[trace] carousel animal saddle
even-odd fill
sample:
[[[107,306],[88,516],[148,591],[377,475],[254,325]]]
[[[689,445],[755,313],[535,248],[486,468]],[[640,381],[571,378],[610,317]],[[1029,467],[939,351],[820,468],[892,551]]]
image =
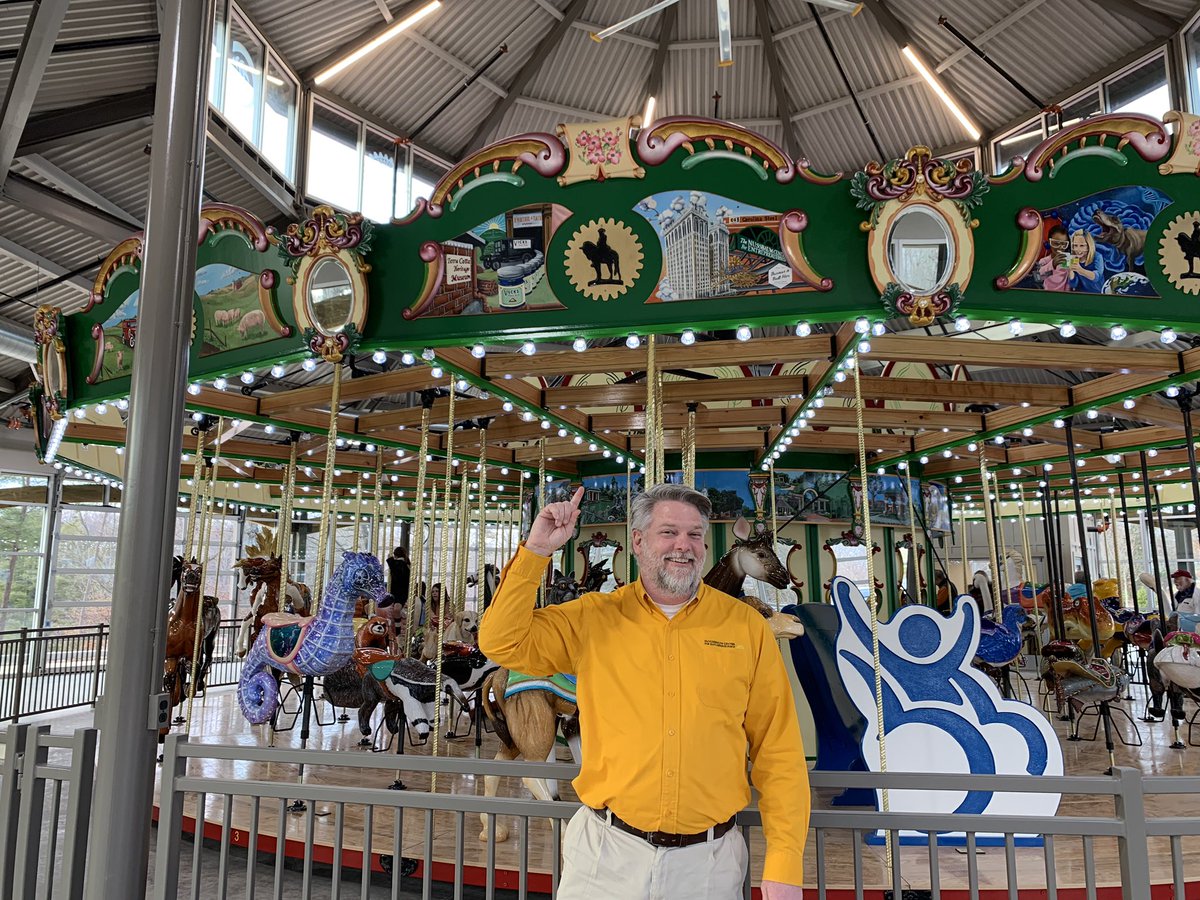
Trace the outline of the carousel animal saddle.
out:
[[[1186,632],[1194,634],[1200,631],[1200,614],[1196,614],[1184,612],[1178,612],[1178,630],[1181,632]]]
[[[548,677],[550,678],[525,675],[517,672],[510,672],[507,685],[504,694],[504,698],[508,699],[516,694],[528,691],[547,691],[554,694],[565,701],[573,704],[577,703],[576,694],[576,676],[560,673]]]
[[[422,703],[433,702],[436,692],[436,672],[416,659],[383,656],[368,665],[367,670],[376,680],[382,683],[390,682],[395,685],[405,687],[416,701]]]
[[[305,633],[313,620],[311,617],[301,617],[280,613],[264,616],[265,630],[267,634],[267,647],[272,657],[283,663],[290,662],[303,642]],[[267,621],[273,619],[278,621]]]

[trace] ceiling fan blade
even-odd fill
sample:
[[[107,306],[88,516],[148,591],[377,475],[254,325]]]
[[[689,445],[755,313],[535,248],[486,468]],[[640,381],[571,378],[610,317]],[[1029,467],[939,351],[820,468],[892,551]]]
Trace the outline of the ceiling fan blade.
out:
[[[730,0],[716,0],[719,53],[718,66],[728,66],[733,64],[732,48]]]
[[[855,0],[809,0],[809,2],[829,8],[849,13],[853,16],[857,16],[861,11],[863,7],[863,3]]]
[[[591,34],[592,39],[599,42],[650,16],[679,2],[679,0],[662,0],[652,6],[600,31]]]

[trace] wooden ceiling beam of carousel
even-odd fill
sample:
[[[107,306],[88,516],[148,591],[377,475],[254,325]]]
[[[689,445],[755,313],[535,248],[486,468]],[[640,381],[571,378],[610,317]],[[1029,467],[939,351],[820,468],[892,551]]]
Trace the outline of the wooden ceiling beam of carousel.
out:
[[[786,337],[760,338],[747,341],[701,341],[691,346],[669,343],[656,346],[656,365],[662,369],[702,369],[726,366],[801,362],[830,359],[829,335],[811,335],[807,337]],[[532,357],[519,354],[493,354],[485,359],[483,370],[493,381],[497,374],[504,373],[517,377],[552,377],[581,374],[644,372],[648,355],[645,348],[606,347],[590,349],[583,353],[572,351],[540,352]]]
[[[775,398],[805,393],[808,382],[807,376],[777,376],[766,378],[720,378],[685,381],[664,381],[663,386],[663,399],[665,403],[711,402]],[[547,389],[544,393],[551,406],[563,404],[569,407],[596,407],[638,405],[645,403],[646,389],[643,384],[596,385]]]
[[[1095,372],[1154,373],[1161,377],[1177,371],[1179,357],[1174,351],[1153,349],[1127,349],[1112,347],[1045,343],[1023,340],[989,341],[947,337],[884,335],[871,339],[871,358],[899,362],[924,362],[932,364],[1046,369]]]
[[[419,443],[419,431],[422,419],[422,407],[416,406],[387,412],[367,413],[357,417],[357,428],[360,433],[367,434],[385,429],[410,430],[416,433],[401,435],[405,441],[414,440]],[[501,401],[494,399],[457,398],[455,412],[460,421],[501,414]],[[445,424],[448,417],[448,397],[438,397],[430,409],[430,423]]]
[[[1137,404],[1132,410],[1125,409],[1123,405],[1115,403],[1097,408],[1099,412],[1110,415],[1114,418],[1137,422],[1147,425],[1155,425],[1177,428],[1182,434],[1182,415],[1178,407],[1169,405],[1150,395],[1145,395],[1137,399]]]
[[[862,376],[860,380],[864,397],[874,400],[901,400],[968,404],[977,403],[995,403],[1007,405],[1019,405],[1023,401],[1039,406],[1060,407],[1068,405],[1069,397],[1068,389],[1051,386],[978,381],[948,381]],[[835,393],[852,404],[854,395],[853,378],[834,384]]]
[[[771,424],[780,424],[783,420],[784,406],[768,406],[766,407],[706,408],[697,410],[696,423],[698,427],[711,428],[759,427]],[[612,431],[642,431],[645,426],[645,411],[626,413],[605,413],[592,415],[590,419],[594,430],[601,431],[606,428]],[[666,430],[683,428],[687,422],[686,405],[672,404],[664,410],[663,425]]]
[[[339,392],[341,404],[371,399],[387,395],[408,393],[431,387],[445,387],[449,383],[447,374],[443,373],[442,378],[434,378],[430,368],[423,366],[415,366],[410,368],[393,370],[354,378],[343,377]],[[266,416],[328,406],[332,396],[332,383],[325,383],[307,387],[281,391],[264,395],[258,399],[259,414]]]

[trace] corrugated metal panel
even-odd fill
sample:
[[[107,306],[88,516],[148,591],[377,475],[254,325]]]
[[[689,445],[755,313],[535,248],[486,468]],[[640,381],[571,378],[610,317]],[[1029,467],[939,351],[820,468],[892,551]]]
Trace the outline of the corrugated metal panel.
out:
[[[47,110],[77,105],[101,98],[140,89],[154,84],[156,77],[158,46],[154,45],[58,54],[52,56],[45,70],[32,111],[34,115]]]
[[[206,192],[218,202],[234,205],[248,210],[263,220],[272,220],[280,214],[275,206],[256,189],[247,183],[228,163],[218,151],[209,148],[205,158],[204,187]]]
[[[640,113],[645,98],[642,94],[652,57],[652,51],[627,42],[608,40],[597,45],[583,30],[570,29],[552,54],[542,62],[535,76],[523,93],[531,97],[562,103],[568,106],[615,116]],[[579,63],[584,57],[589,61],[582,71]]]
[[[73,269],[90,261],[107,255],[112,248],[103,241],[5,204],[0,204],[0,234],[26,248],[36,254],[61,265],[67,269]]]
[[[606,28],[648,8],[652,4],[644,0],[593,0],[585,6],[580,19]],[[656,40],[662,23],[662,14],[658,13],[627,27],[622,33]],[[713,0],[680,0],[680,19],[687,14],[690,8],[698,5],[704,7],[710,20],[712,20]],[[677,25],[675,33],[677,39],[682,33]],[[714,26],[709,24],[709,30],[712,31]]]
[[[711,39],[715,41],[717,34],[715,4],[712,0],[681,0],[675,36],[679,40]],[[758,37],[758,28],[754,13],[754,6],[751,0],[741,0],[730,3],[731,31],[735,39],[742,36]],[[712,53],[714,65],[716,56],[716,47],[714,42]],[[735,61],[742,47],[737,47],[734,51]]]
[[[298,71],[302,72],[324,59],[338,48],[385,22],[374,0],[257,0],[245,0],[239,4],[262,30],[279,53]]]

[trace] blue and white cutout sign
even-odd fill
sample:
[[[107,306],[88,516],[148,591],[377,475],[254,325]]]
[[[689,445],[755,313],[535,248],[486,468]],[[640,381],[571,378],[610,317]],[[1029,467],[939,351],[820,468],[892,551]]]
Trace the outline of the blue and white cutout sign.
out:
[[[1051,724],[1029,704],[1003,698],[993,680],[971,665],[979,641],[980,615],[974,599],[963,595],[950,618],[920,605],[903,607],[889,622],[878,624],[887,763],[889,771],[964,774],[1062,775],[1062,750]],[[861,591],[848,578],[835,577],[831,589],[840,620],[836,647],[838,671],[848,693],[868,723],[862,742],[862,754],[870,771],[881,771],[869,611]],[[1033,816],[1054,816],[1060,801],[1059,793],[968,792],[892,790],[888,799],[892,811]]]

